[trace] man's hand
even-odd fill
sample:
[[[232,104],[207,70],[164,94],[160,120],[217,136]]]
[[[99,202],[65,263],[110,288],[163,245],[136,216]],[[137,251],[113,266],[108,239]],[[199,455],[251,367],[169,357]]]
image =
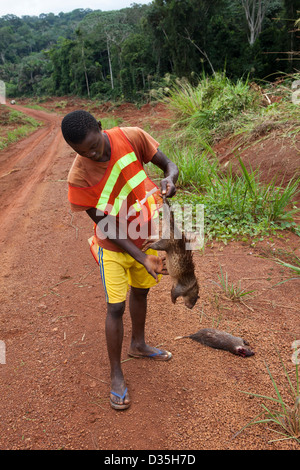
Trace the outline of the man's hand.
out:
[[[158,149],[156,154],[153,157],[151,161],[154,164],[164,171],[164,177],[161,181],[161,193],[167,197],[171,197],[175,195],[176,191],[175,184],[178,178],[178,174],[179,174],[177,165],[167,158],[165,154]]]
[[[162,195],[166,195],[166,197],[172,197],[175,195],[176,191],[176,187],[171,176],[169,176],[161,180],[161,191]]]
[[[146,269],[150,275],[152,275],[157,282],[158,282],[158,278],[157,274],[168,274],[166,267],[163,261],[163,259],[158,256],[152,255],[146,255],[145,259],[143,264]]]

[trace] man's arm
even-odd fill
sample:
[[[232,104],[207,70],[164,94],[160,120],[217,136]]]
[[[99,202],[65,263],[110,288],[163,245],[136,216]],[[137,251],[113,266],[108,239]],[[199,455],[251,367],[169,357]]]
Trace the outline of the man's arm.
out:
[[[123,250],[132,256],[137,261],[143,265],[149,273],[157,280],[157,273],[164,273],[165,269],[162,261],[160,257],[146,254],[139,249],[133,242],[122,235],[119,227],[116,228],[115,220],[112,219],[110,224],[110,217],[95,208],[92,208],[86,211],[92,220],[97,224],[104,221],[107,225],[106,233],[108,238],[119,246]],[[174,196],[176,192],[175,184],[179,174],[177,165],[167,158],[165,154],[158,149],[151,161],[164,172],[164,177],[161,181],[161,192],[168,197]]]
[[[120,227],[116,227],[115,220],[112,216],[106,215],[94,207],[86,211],[92,220],[97,224],[104,221],[106,225],[106,232],[107,238],[115,243],[123,250],[133,257],[137,261],[143,265],[149,273],[151,275],[158,281],[157,273],[164,273],[164,268],[162,260],[158,257],[153,255],[148,255],[146,254],[138,248],[136,246],[131,240],[122,235]]]
[[[161,188],[162,194],[166,194],[166,197],[171,197],[175,195],[176,191],[175,184],[178,178],[179,173],[177,165],[173,162],[167,158],[167,157],[159,148],[156,153],[152,158],[151,162],[160,168],[164,173],[164,177],[161,181]]]

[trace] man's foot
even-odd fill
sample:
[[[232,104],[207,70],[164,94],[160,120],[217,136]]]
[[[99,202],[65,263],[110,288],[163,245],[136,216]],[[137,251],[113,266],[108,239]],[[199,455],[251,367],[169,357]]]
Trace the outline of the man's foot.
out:
[[[110,394],[110,403],[111,407],[117,410],[123,410],[129,408],[130,404],[131,404],[127,387],[126,386],[124,380],[120,380],[114,379],[112,381],[112,386]]]
[[[147,358],[152,359],[158,361],[167,361],[171,359],[172,358],[172,354],[168,351],[165,350],[152,347],[146,345],[145,348],[141,349],[137,349],[131,348],[128,354],[130,357],[139,358]]]
[[[121,395],[113,391],[110,392],[110,401],[111,407],[117,410],[122,410],[126,409],[130,407],[130,402],[127,387]]]

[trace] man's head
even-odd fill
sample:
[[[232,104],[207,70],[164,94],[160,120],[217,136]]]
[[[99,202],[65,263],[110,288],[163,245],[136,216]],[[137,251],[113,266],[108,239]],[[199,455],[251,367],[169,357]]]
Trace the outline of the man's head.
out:
[[[62,132],[65,139],[69,144],[71,143],[75,144],[83,142],[89,132],[93,131],[97,133],[99,132],[99,127],[100,123],[89,113],[83,110],[76,110],[66,115],[63,119],[61,125]]]
[[[101,123],[96,120],[91,114],[83,110],[78,110],[71,112],[64,117],[61,124],[62,133],[67,143],[80,155],[91,159],[95,161],[101,161],[102,156],[103,154],[105,141],[101,131]]]

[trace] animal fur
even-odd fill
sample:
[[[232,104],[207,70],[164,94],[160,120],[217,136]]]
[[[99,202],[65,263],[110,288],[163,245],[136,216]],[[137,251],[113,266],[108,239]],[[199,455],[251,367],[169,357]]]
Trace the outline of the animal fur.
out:
[[[163,199],[163,215],[162,238],[158,241],[151,244],[150,247],[156,250],[166,252],[166,266],[169,274],[173,282],[171,293],[171,301],[175,304],[178,297],[182,296],[185,304],[188,308],[192,309],[197,301],[199,289],[198,283],[195,274],[195,266],[194,266],[192,250],[187,250],[186,247],[188,241],[183,233],[180,232],[174,221],[174,215],[165,196]]]
[[[248,343],[240,337],[237,337],[223,331],[211,328],[205,328],[198,331],[197,333],[185,336],[180,336],[175,338],[176,340],[184,338],[189,338],[209,347],[217,349],[226,350],[232,353],[232,354],[239,355],[243,357],[247,357],[251,356],[255,354],[250,348]]]

